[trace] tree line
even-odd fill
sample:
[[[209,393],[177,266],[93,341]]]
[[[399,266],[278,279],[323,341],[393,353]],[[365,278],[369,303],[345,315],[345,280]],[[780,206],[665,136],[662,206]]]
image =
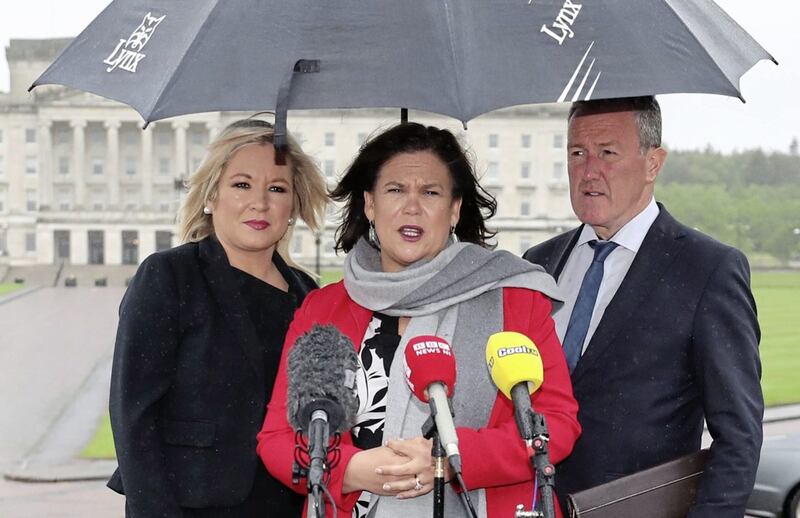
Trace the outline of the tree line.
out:
[[[759,149],[725,155],[710,148],[703,151],[671,151],[660,175],[656,189],[657,199],[665,204],[669,211],[681,221],[745,252],[756,265],[777,265],[800,259],[800,159],[797,142],[793,141],[788,153],[766,153]]]

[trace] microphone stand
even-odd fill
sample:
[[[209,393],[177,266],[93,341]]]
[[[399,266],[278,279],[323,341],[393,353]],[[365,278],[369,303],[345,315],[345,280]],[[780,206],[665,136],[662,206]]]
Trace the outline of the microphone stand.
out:
[[[327,456],[327,446],[330,440],[327,413],[322,410],[315,410],[312,414],[309,430],[309,443],[311,447],[309,454],[310,459],[307,482],[309,493],[309,516],[317,518],[325,518],[325,503],[323,493],[325,463]]]
[[[433,486],[433,518],[444,518],[444,489],[445,485],[444,474],[445,473],[444,464],[446,460],[446,453],[442,445],[438,434],[433,416],[427,419],[422,428],[423,436],[427,439],[432,439],[433,443],[431,455],[435,462]]]
[[[530,452],[531,464],[537,477],[536,481],[541,493],[540,501],[542,509],[540,513],[534,509],[529,512],[524,510],[524,505],[518,505],[514,518],[555,518],[554,492],[553,494],[555,469],[549,459],[549,451],[548,447],[549,437],[544,416],[530,409],[527,416],[532,430],[532,436],[523,438]]]

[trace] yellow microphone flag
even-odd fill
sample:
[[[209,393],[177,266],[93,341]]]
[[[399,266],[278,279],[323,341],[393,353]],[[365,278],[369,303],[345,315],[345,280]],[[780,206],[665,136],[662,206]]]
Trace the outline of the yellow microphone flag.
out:
[[[531,339],[521,333],[506,331],[492,334],[487,342],[486,353],[486,361],[492,378],[498,389],[511,399],[511,390],[517,383],[528,382],[528,389],[531,394],[539,388],[543,381],[543,365],[538,349]]]

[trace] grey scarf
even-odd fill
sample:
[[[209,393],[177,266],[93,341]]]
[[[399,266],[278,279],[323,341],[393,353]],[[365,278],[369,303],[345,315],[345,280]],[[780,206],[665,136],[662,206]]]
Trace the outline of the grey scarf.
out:
[[[370,310],[394,316],[411,318],[395,354],[389,376],[384,438],[410,438],[420,436],[422,426],[429,414],[428,406],[413,397],[404,379],[403,360],[405,347],[411,337],[433,334],[444,339],[453,347],[457,365],[457,381],[452,402],[456,426],[478,428],[487,425],[497,392],[485,364],[485,347],[489,335],[504,329],[502,287],[521,287],[539,291],[555,299],[560,298],[554,280],[540,266],[531,264],[505,251],[492,252],[477,245],[466,243],[451,244],[431,260],[421,260],[398,272],[381,272],[380,253],[361,238],[345,260],[344,285],[350,297],[358,304]],[[432,509],[432,492],[421,497],[405,500],[373,495],[368,516],[378,518],[404,518],[429,515]],[[448,486],[445,496],[445,517],[464,517],[463,506],[456,494]],[[472,489],[470,496],[481,518],[487,517],[484,489]]]

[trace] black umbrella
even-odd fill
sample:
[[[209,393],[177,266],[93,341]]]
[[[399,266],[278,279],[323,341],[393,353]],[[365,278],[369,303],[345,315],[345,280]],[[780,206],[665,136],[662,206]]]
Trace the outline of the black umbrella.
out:
[[[451,116],[464,122],[497,108],[522,104],[682,92],[704,92],[741,97],[738,86],[740,76],[761,59],[774,59],[712,0],[161,0],[115,0],[92,22],[32,85],[62,84],[130,104],[147,122],[183,114],[223,110],[277,110],[277,133],[284,131],[286,109],[381,107],[412,108]]]

